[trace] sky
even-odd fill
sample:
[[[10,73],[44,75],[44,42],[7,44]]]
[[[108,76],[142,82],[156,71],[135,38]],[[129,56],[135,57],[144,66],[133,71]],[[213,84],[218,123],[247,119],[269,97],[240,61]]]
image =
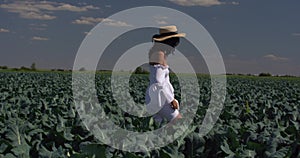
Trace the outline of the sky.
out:
[[[136,7],[149,6],[159,6],[171,8],[182,12],[190,16],[199,22],[209,33],[217,45],[224,61],[227,73],[258,74],[262,72],[268,72],[278,76],[283,74],[300,76],[300,0],[199,0],[128,0],[124,1],[118,0],[61,0],[57,1],[9,0],[0,0],[0,66],[19,67],[24,66],[29,67],[34,62],[38,68],[47,69],[72,69],[77,52],[82,42],[92,29],[100,22],[109,27],[114,29],[129,28],[134,26],[126,18],[122,19],[111,19],[107,17],[124,10]],[[116,63],[115,59],[121,55],[114,51],[109,52],[105,59],[102,59],[103,65],[99,64],[100,69],[112,68],[108,64]],[[164,14],[153,17],[155,23],[159,26],[170,25],[173,17]],[[204,71],[205,64],[202,60],[192,61],[196,57],[188,53],[181,52],[185,57],[194,63],[197,72]],[[138,36],[136,39],[144,38],[150,42],[154,30],[152,29],[147,31],[139,38],[139,34],[132,36]],[[180,53],[175,53],[172,59],[181,58]],[[123,41],[127,42],[136,38],[125,39]],[[118,44],[115,44],[114,48],[118,48]],[[103,40],[99,36],[99,41]]]

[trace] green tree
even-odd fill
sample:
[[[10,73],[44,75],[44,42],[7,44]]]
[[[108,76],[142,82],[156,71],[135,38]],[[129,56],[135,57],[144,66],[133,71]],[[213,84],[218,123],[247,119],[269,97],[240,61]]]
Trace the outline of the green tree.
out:
[[[144,72],[143,71],[142,67],[137,67],[134,73],[136,74],[140,74]]]
[[[8,69],[8,67],[6,66],[0,66],[0,69]]]
[[[264,77],[266,77],[273,76],[269,73],[260,73],[259,76]]]
[[[32,63],[31,68],[31,70],[36,70],[36,64],[34,63]]]
[[[82,67],[78,70],[81,71],[85,71],[87,70],[83,67]]]
[[[30,70],[30,69],[24,66],[23,66],[19,68],[21,69],[19,70],[27,70],[25,71],[29,70]]]
[[[134,72],[136,74],[148,74],[149,72],[145,70],[140,66],[136,68]]]

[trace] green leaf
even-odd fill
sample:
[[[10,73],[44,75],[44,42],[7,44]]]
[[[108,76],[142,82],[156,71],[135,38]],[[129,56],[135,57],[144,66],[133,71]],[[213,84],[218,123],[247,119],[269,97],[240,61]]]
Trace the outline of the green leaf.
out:
[[[258,151],[262,151],[264,149],[264,145],[262,144],[251,141],[247,142],[247,148],[252,149]]]
[[[223,144],[225,145],[221,145],[221,147],[222,151],[223,151],[227,154],[229,155],[226,157],[230,158],[235,156],[235,153],[232,151],[231,150],[229,147],[228,143],[226,142],[228,141],[224,141]]]
[[[160,157],[167,158],[174,158],[172,157],[180,158],[184,158],[184,155],[177,150],[176,147],[172,146],[167,146],[163,148],[160,150]]]
[[[53,153],[52,155],[52,151],[50,151],[45,147],[42,145],[40,148],[39,152],[39,156],[47,158],[45,157],[50,157],[48,158],[52,157]]]
[[[31,130],[28,134],[29,136],[33,136],[37,134],[45,132],[42,130],[44,129],[40,129],[39,128]]]
[[[2,142],[0,146],[0,153],[2,153],[7,149],[8,145],[6,143]]]
[[[283,147],[285,148],[282,148],[279,150],[271,154],[270,153],[270,157],[275,158],[283,158],[287,157],[287,154],[289,150],[287,147]]]
[[[186,150],[185,148],[186,154],[187,154],[191,157],[193,157],[201,155],[201,152],[202,154],[205,148],[205,144],[206,142],[205,139],[202,137],[201,137],[199,133],[194,132],[190,134],[189,133],[188,137],[185,138],[186,141],[185,146]]]
[[[24,143],[15,147],[11,150],[14,154],[18,156],[22,156],[29,157],[30,146],[26,143]]]
[[[73,139],[74,135],[72,134],[71,133],[71,129],[70,128],[66,128],[68,129],[64,130],[63,135],[65,139],[69,141],[73,141]]]
[[[17,146],[22,144],[21,139],[21,135],[18,125],[14,124],[9,124],[11,125],[7,125],[9,126],[8,131],[6,134],[6,138],[9,139],[13,146]]]
[[[248,101],[246,101],[246,106],[245,104],[246,109],[246,113],[249,114],[250,112],[250,107]]]
[[[254,158],[256,156],[256,152],[252,150],[244,150],[241,156],[244,157],[250,158]]]
[[[133,153],[131,153],[127,152],[125,155],[126,158],[138,158],[140,156],[137,156]]]
[[[10,153],[7,154],[3,157],[8,158],[15,158],[17,157]]]
[[[80,148],[82,152],[89,155],[90,156],[94,156],[98,158],[98,157],[101,158],[105,158],[106,156],[105,157],[106,153],[106,149],[105,146],[98,144],[81,144]]]

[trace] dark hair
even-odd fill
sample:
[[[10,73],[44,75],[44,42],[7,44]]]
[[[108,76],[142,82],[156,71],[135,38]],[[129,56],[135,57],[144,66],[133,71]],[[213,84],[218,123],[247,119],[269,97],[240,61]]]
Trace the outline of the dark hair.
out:
[[[168,45],[174,48],[177,46],[178,46],[179,42],[180,42],[180,38],[178,37],[174,37],[161,41],[155,41],[153,42],[162,43]],[[151,38],[154,39],[152,38],[157,38],[157,35],[155,35]]]

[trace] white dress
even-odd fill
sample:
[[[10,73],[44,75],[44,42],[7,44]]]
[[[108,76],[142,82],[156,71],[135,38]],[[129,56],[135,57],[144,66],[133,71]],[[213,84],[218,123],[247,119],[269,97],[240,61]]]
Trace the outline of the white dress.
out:
[[[160,122],[164,119],[170,121],[177,117],[178,113],[180,112],[176,109],[171,108],[171,103],[174,99],[174,89],[171,83],[170,84],[169,73],[169,68],[168,66],[164,66],[160,64],[155,64],[157,65],[150,65],[150,76],[149,74],[150,83],[146,93],[146,100],[147,112],[151,114],[154,114],[154,119],[159,122]]]

